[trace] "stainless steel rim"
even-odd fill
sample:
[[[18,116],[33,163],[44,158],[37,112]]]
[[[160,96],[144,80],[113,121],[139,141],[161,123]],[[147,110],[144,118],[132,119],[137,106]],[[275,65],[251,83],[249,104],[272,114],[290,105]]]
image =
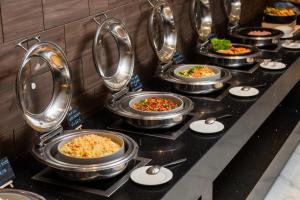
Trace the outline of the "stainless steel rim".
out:
[[[212,17],[209,0],[193,0],[191,1],[190,10],[190,16],[193,26],[194,30],[195,30],[199,37],[200,41],[204,42],[208,40],[212,30]]]
[[[173,73],[174,69],[182,65],[175,65],[170,68],[163,74],[159,77],[163,80],[168,82],[172,84],[174,88],[182,92],[190,94],[205,94],[214,92],[223,88],[226,82],[230,80],[232,76],[230,72],[230,70],[218,67],[221,71],[221,78],[218,79],[213,81],[193,81],[195,82],[184,81],[183,79],[179,79],[173,75]],[[187,65],[190,66],[199,66],[197,65]]]
[[[250,32],[252,28],[253,29],[259,29],[262,27],[242,27],[244,28],[239,28],[235,31],[234,32],[232,35],[232,36],[243,39],[254,40],[262,40],[260,41],[269,40],[278,39],[278,40],[285,34],[281,31],[276,29],[266,28],[262,28],[265,29],[271,29],[269,30],[274,31],[278,32],[278,34],[271,36],[262,37],[256,36],[257,37],[250,36],[246,36],[239,33],[244,30],[248,30],[248,28]]]
[[[97,71],[102,78],[107,88],[114,92],[120,91],[127,85],[131,78],[133,73],[134,65],[134,52],[131,40],[129,34],[124,25],[120,20],[113,18],[107,18],[101,23],[97,21],[96,17],[103,15],[101,14],[95,17],[94,19],[99,26],[95,35],[93,45],[93,56]],[[116,42],[119,54],[119,59],[117,68],[116,73],[110,76],[106,76],[103,70],[103,67],[101,63],[100,57],[102,49],[102,44],[103,38],[106,33],[108,33],[112,35]]]
[[[257,47],[249,45],[241,44],[234,44],[232,45],[236,45],[248,48],[252,50],[252,53],[244,55],[238,55],[234,56],[218,54],[214,53],[209,50],[209,47],[206,47],[206,49],[202,49],[198,50],[198,53],[201,55],[209,58],[210,62],[216,65],[230,67],[240,67],[250,65],[256,63],[259,59],[261,55],[261,51]]]
[[[151,44],[159,60],[163,63],[168,63],[171,59],[172,61],[173,56],[176,51],[177,39],[177,34],[173,12],[171,7],[167,2],[163,1],[156,1],[156,3],[154,4],[150,4],[154,7],[153,8],[152,12],[149,18],[148,27],[148,33],[150,41]],[[158,32],[155,28],[155,24],[158,23],[158,19],[163,25],[163,43],[161,48],[159,48],[160,44],[157,44],[156,38],[158,38]]]
[[[15,194],[23,196],[29,198],[31,200],[46,200],[45,198],[35,193],[23,190],[17,189],[1,189],[0,192],[0,194],[3,193]]]
[[[138,150],[138,146],[134,140],[127,136],[123,134],[109,131],[101,130],[82,130],[78,131],[67,131],[58,137],[55,138],[48,143],[44,147],[38,148],[40,147],[34,147],[32,151],[34,156],[41,162],[52,168],[68,172],[86,173],[91,172],[101,171],[110,169],[125,165],[134,158],[136,157]],[[79,135],[85,133],[94,133],[99,132],[111,133],[116,134],[122,138],[127,146],[125,154],[121,157],[117,159],[107,162],[96,164],[77,164],[67,163],[56,158],[55,157],[55,151],[57,151],[57,146],[61,141],[69,138],[75,135]]]
[[[69,70],[69,64],[65,55],[63,51],[57,44],[50,42],[43,42],[39,41],[37,37],[25,40],[18,44],[20,46],[26,50],[26,54],[23,58],[22,63],[19,69],[17,76],[16,90],[19,103],[23,112],[23,116],[28,125],[38,132],[47,132],[52,130],[59,126],[64,119],[69,109],[71,101],[72,96],[71,79],[71,74]],[[31,58],[39,58],[46,62],[50,68],[54,84],[53,86],[54,88],[53,95],[49,104],[43,112],[39,113],[32,113],[26,108],[25,101],[22,94],[24,88],[22,87],[24,86],[22,82],[24,74],[27,64]],[[22,43],[35,39],[39,42],[35,44],[28,50],[22,46]]]
[[[193,102],[188,98],[184,96],[172,93],[147,91],[148,92],[140,92],[130,93],[118,101],[113,105],[109,103],[106,104],[106,107],[112,112],[120,116],[131,119],[144,120],[151,120],[153,121],[158,120],[162,120],[175,118],[179,116],[187,115],[193,108]],[[129,101],[134,98],[138,96],[145,95],[160,95],[163,94],[172,95],[174,96],[181,99],[183,102],[183,108],[175,112],[173,112],[166,114],[164,113],[159,115],[143,114],[133,112],[129,107]]]

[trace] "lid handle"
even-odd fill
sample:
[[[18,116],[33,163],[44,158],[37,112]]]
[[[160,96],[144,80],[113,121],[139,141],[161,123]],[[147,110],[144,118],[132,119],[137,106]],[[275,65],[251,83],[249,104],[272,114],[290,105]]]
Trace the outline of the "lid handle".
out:
[[[20,47],[26,51],[27,53],[28,49],[27,48],[23,46],[23,43],[35,40],[38,42],[41,42],[39,38],[41,37],[39,36],[33,36],[35,37],[28,38],[23,40],[16,45],[16,47]]]

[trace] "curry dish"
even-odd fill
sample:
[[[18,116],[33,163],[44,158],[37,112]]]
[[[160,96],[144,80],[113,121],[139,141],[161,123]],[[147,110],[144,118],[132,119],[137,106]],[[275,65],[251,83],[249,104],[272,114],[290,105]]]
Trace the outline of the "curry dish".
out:
[[[232,55],[239,54],[244,54],[249,53],[252,51],[248,48],[242,47],[237,47],[231,46],[229,49],[221,50],[216,51],[219,53]]]
[[[120,150],[121,148],[120,144],[117,143],[111,140],[111,138],[101,136],[94,134],[90,134],[88,135],[80,136],[73,139],[62,146],[59,150],[62,154],[72,157],[79,158],[98,158],[110,155]]]
[[[171,101],[167,99],[156,97],[150,97],[152,98],[147,98],[139,102],[134,104],[133,107],[135,109],[141,111],[153,112],[154,111],[169,111],[178,107],[178,105]]]
[[[196,66],[194,67],[190,68],[192,69],[187,69],[179,72],[178,75],[189,78],[196,78],[207,77],[212,76],[216,74],[212,69],[206,66]]]

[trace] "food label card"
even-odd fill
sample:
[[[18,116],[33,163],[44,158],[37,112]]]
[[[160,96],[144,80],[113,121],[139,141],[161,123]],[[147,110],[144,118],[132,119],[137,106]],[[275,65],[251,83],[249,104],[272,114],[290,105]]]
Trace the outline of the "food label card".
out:
[[[129,83],[129,87],[131,92],[134,92],[142,90],[143,86],[143,85],[138,75],[134,74],[136,75],[133,75]]]
[[[173,60],[175,64],[182,64],[184,62],[185,58],[180,52],[175,52],[174,57],[173,55]]]
[[[14,179],[15,177],[15,175],[7,157],[3,157],[5,158],[0,159],[0,186],[1,186]]]
[[[67,114],[66,119],[68,128],[71,129],[77,129],[77,128],[82,126],[83,122],[83,121],[80,110],[76,107],[77,108],[72,108]]]

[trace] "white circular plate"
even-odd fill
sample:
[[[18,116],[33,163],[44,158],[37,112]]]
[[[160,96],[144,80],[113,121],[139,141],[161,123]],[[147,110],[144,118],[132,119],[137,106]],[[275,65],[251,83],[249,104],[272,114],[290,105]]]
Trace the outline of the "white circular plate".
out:
[[[285,64],[281,62],[275,62],[271,61],[271,62],[264,63],[263,61],[260,65],[260,67],[261,67],[265,69],[274,70],[278,70],[286,68],[286,64]]]
[[[286,43],[282,43],[282,47],[289,49],[300,49],[300,42],[293,42],[289,43],[285,42]]]
[[[212,124],[207,124],[206,125],[205,120],[198,120],[193,122],[189,125],[189,126],[191,130],[195,131],[195,132],[208,134],[215,133],[222,131],[224,129],[224,125],[220,122],[216,121]]]
[[[168,169],[164,167],[161,167],[160,171],[158,174],[152,175],[147,174],[146,171],[150,166],[143,166],[145,167],[141,167],[134,170],[130,175],[131,180],[136,183],[141,185],[150,186],[160,185],[169,182],[173,177],[173,172]]]
[[[252,87],[247,91],[243,91],[242,88],[244,86],[237,86],[239,87],[234,87],[229,89],[229,93],[235,96],[242,97],[251,97],[255,96],[259,94],[259,90],[253,87]]]

